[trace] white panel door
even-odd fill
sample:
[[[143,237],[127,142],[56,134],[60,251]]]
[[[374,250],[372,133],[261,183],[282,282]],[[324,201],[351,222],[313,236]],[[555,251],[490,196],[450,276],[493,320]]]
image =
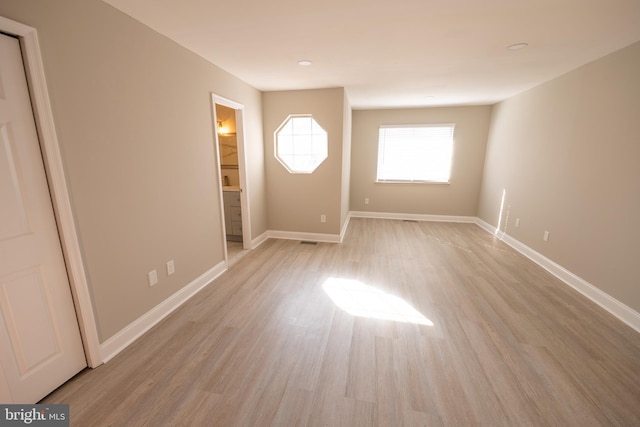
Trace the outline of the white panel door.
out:
[[[85,367],[86,362],[48,188],[28,91],[18,38],[0,34],[0,365],[0,403],[35,403]]]

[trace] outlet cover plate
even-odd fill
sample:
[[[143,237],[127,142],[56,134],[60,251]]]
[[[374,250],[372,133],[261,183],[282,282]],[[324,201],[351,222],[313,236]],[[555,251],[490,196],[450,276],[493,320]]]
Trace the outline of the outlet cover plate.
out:
[[[158,283],[158,277],[157,272],[156,270],[152,270],[152,271],[148,273],[148,278],[149,286],[153,286]]]

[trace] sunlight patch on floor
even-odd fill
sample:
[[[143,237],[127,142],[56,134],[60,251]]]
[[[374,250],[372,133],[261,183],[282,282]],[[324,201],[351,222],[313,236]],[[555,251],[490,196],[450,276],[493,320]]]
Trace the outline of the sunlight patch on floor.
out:
[[[346,312],[354,316],[433,326],[433,323],[408,303],[399,297],[392,295],[356,280],[336,278],[328,278],[323,285],[323,289],[336,305]]]

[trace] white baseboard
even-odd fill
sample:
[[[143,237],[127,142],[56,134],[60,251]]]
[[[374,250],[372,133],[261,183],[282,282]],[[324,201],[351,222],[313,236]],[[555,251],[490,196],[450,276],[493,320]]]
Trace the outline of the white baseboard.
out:
[[[376,212],[354,211],[350,211],[350,217],[361,218],[371,218],[386,219],[405,220],[426,221],[445,222],[472,223],[476,223],[476,217],[466,216],[435,215],[400,213]]]
[[[266,236],[262,240],[269,238],[289,240],[295,240],[308,241],[332,243],[342,243],[350,221],[351,213],[349,213],[346,220],[341,229],[340,234],[311,233],[309,232],[293,232],[289,231],[269,230],[260,237]]]
[[[339,242],[342,243],[343,241],[350,222],[351,216],[351,212],[348,213],[345,223],[343,225],[339,238]]]
[[[267,231],[254,239],[252,239],[250,245],[251,245],[250,249],[254,249],[256,248],[263,243],[269,238],[269,232]]]
[[[226,270],[226,262],[221,262],[178,291],[148,312],[127,326],[112,337],[100,345],[100,355],[104,364],[114,357],[142,335],[167,316],[206,286]]]
[[[479,218],[476,218],[476,224],[489,233],[498,236],[500,233],[500,235],[504,235],[504,233],[497,230],[497,228],[484,221]]]
[[[340,235],[336,234],[311,233],[305,232],[296,232],[284,231],[270,230],[267,235],[271,238],[290,240],[315,241],[315,242],[340,243],[341,239]]]
[[[546,257],[505,233],[501,231],[496,231],[496,228],[478,218],[475,223],[488,232],[495,235],[513,248],[586,297],[603,308],[629,326],[640,333],[640,314],[590,283]]]
[[[266,238],[310,241],[334,243],[341,243],[346,233],[351,218],[372,218],[387,219],[410,220],[427,221],[450,222],[475,223],[477,217],[412,214],[371,212],[350,211],[339,235],[335,234],[310,233],[306,232],[297,232],[270,230],[263,234],[261,237],[266,234]]]

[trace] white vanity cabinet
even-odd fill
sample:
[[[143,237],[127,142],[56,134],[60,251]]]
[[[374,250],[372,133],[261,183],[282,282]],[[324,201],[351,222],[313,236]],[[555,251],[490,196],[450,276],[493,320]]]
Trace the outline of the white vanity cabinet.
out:
[[[224,190],[223,194],[225,221],[226,239],[230,241],[242,241],[242,223],[240,190]]]

